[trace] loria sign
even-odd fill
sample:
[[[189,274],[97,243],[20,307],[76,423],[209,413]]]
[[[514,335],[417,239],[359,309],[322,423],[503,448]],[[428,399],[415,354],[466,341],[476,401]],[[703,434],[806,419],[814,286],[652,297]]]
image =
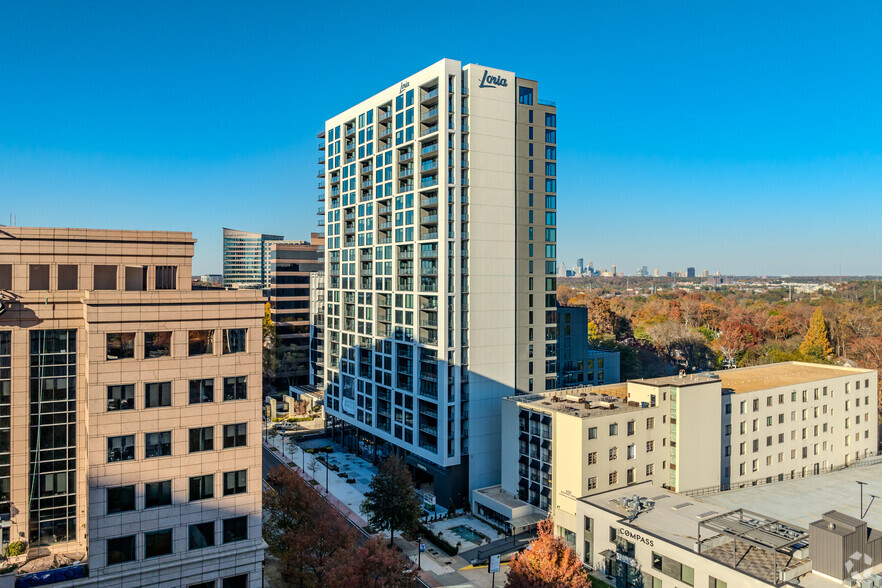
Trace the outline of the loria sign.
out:
[[[489,71],[485,69],[482,79],[480,83],[479,87],[483,88],[498,87],[507,87],[507,80],[505,77],[489,75]]]

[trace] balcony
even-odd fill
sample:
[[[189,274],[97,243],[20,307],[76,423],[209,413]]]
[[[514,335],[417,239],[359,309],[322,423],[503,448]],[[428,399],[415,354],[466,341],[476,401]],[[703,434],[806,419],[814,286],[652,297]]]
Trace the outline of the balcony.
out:
[[[426,335],[420,335],[418,340],[420,344],[424,345],[437,346],[438,344],[438,338],[436,334],[428,334]],[[434,396],[429,396],[437,399],[437,391]]]
[[[325,177],[325,172],[324,168],[319,168],[317,171],[317,176],[315,177],[322,179]]]
[[[425,161],[421,164],[420,168],[422,173],[426,174],[427,173],[432,173],[436,174],[438,169],[438,162],[436,158],[431,160]]]
[[[406,260],[414,259],[413,258],[413,253],[414,252],[410,251],[399,252],[399,259]]]
[[[438,221],[438,214],[429,214],[431,215],[422,216],[420,219],[420,224],[423,225],[432,225],[432,224],[436,225]]]
[[[438,108],[434,107],[429,110],[421,115],[421,121],[425,122],[426,121],[430,121],[434,120],[438,118]]]
[[[438,151],[438,144],[436,143],[432,143],[434,144],[424,146],[421,150],[421,154],[425,155],[428,154],[433,153]]]
[[[421,103],[428,105],[437,103],[438,95],[438,88],[435,88],[427,92],[421,94]]]
[[[392,116],[392,111],[390,110],[388,111],[381,111],[378,118],[378,122],[383,122],[389,120],[391,120]]]
[[[364,174],[368,174],[372,172],[374,168],[372,164],[367,164],[362,167],[361,173]]]
[[[399,188],[399,192],[404,192],[413,191],[414,187],[414,183],[413,182],[409,182],[401,181],[400,184]]]
[[[430,435],[437,436],[437,431],[436,427],[430,426],[431,425],[421,423],[419,427],[420,431]]]
[[[368,188],[372,186],[373,186],[373,180],[369,179],[363,179],[362,182],[362,188]]]
[[[437,311],[438,307],[437,298],[432,298],[430,299],[425,299],[421,300],[420,305],[420,310],[433,311]]]
[[[413,176],[414,171],[412,166],[406,168],[399,171],[399,178],[402,179],[409,178]]]
[[[400,265],[398,272],[399,276],[413,276],[413,271],[414,269],[412,263],[407,265]]]
[[[320,141],[318,144],[318,150],[323,151],[325,150],[325,141]]]
[[[346,129],[345,136],[346,137],[354,136],[356,132],[356,130],[354,126]]]
[[[325,213],[325,208],[322,204],[321,206],[319,206],[317,210],[317,214],[322,215]]]
[[[420,240],[437,240],[438,238],[438,233],[436,232],[421,232],[420,235]]]
[[[434,133],[438,131],[438,125],[436,124],[425,128],[421,130],[420,135],[422,137]]]
[[[434,187],[438,185],[438,180],[437,176],[433,177],[423,178],[420,183],[422,189]]]
[[[430,265],[423,264],[420,268],[420,274],[424,276],[438,276],[438,268],[436,264],[428,264]]]
[[[323,155],[321,156],[319,156],[317,162],[320,165],[324,165],[326,161],[325,156]]]
[[[391,214],[394,208],[390,205],[386,206],[383,206],[379,207],[379,214]]]
[[[432,320],[430,319],[420,319],[420,327],[432,328],[437,329],[438,327],[437,319]],[[437,382],[437,375],[433,374],[431,379]]]
[[[381,139],[392,135],[393,131],[394,130],[390,127],[379,131],[378,136]]]
[[[402,153],[399,158],[400,163],[401,162],[405,162],[410,160],[413,159],[413,155],[414,155],[412,151],[407,151],[409,152]]]
[[[322,179],[318,181],[318,189],[324,190],[323,189],[325,188],[326,184],[325,180],[323,179]]]
[[[433,196],[431,197],[426,197],[421,200],[420,206],[427,208],[437,208],[438,202],[438,196]]]

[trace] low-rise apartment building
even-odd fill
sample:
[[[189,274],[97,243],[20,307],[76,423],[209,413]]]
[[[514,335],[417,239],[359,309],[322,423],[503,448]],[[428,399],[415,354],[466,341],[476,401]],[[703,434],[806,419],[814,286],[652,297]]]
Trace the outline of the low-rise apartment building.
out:
[[[4,546],[13,540],[26,540],[30,557],[72,553],[89,575],[57,586],[259,587],[264,545],[261,534],[261,463],[260,430],[262,302],[259,291],[191,291],[191,263],[195,241],[190,233],[5,227],[0,230],[0,421],[0,501],[0,524]]]
[[[575,523],[576,503],[581,497],[649,480],[681,493],[697,494],[803,477],[837,469],[877,453],[876,372],[872,370],[791,362],[716,372],[631,381],[618,385],[579,388],[505,398],[503,404],[502,485],[475,491],[473,498],[476,513],[511,526],[517,509],[491,498],[502,493],[552,513],[558,523],[566,528]]]

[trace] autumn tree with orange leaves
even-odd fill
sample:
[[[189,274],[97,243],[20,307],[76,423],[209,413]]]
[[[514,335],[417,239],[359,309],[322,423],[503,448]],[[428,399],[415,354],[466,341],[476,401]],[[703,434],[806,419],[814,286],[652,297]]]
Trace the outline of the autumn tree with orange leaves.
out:
[[[553,523],[550,518],[538,523],[538,538],[531,542],[528,548],[515,556],[511,561],[506,588],[557,588],[561,587],[578,588],[591,588],[591,583],[577,553],[561,539],[553,535]]]

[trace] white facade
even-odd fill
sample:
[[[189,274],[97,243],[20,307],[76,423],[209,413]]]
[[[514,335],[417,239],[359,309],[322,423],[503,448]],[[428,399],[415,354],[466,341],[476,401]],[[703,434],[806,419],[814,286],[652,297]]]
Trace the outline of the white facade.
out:
[[[554,376],[554,356],[546,356],[545,341],[555,339],[553,300],[555,241],[556,192],[556,123],[553,106],[534,104],[537,83],[516,78],[515,73],[444,59],[325,122],[326,172],[320,186],[326,206],[326,324],[325,375],[328,415],[352,428],[352,444],[378,458],[395,451],[404,454],[410,464],[433,475],[439,502],[465,502],[468,489],[499,482],[500,401],[505,395],[543,389],[546,375]]]

